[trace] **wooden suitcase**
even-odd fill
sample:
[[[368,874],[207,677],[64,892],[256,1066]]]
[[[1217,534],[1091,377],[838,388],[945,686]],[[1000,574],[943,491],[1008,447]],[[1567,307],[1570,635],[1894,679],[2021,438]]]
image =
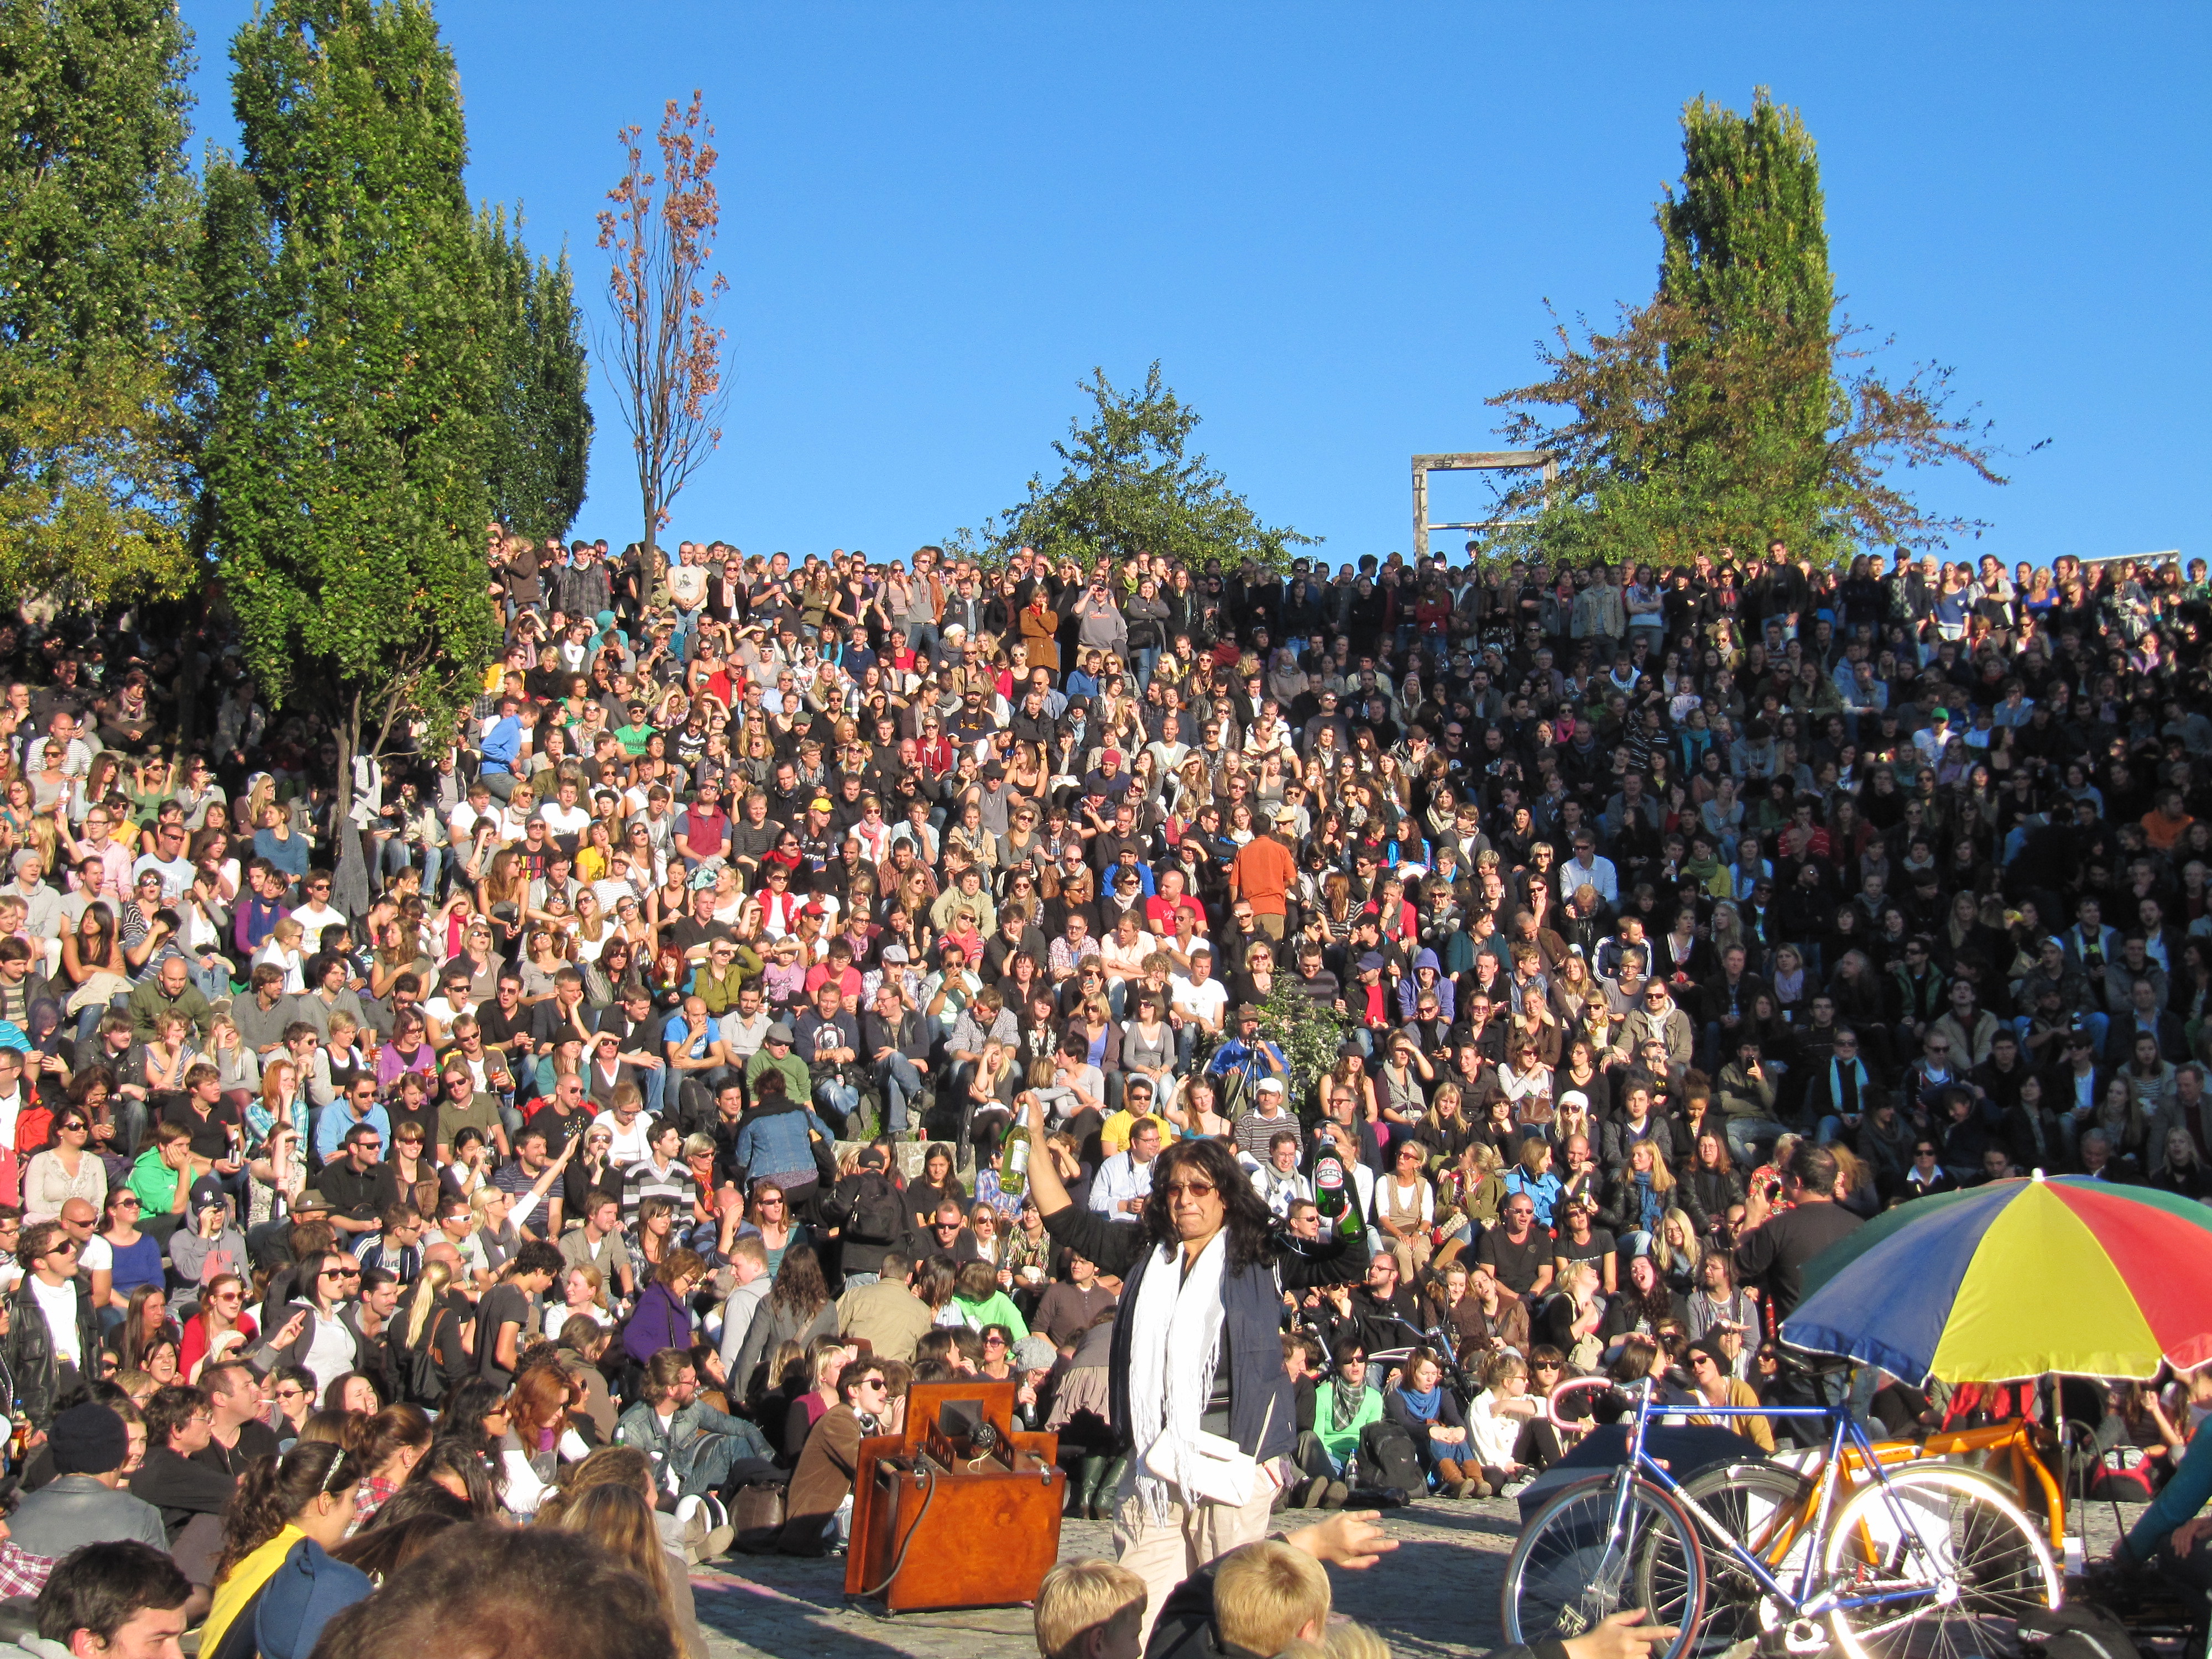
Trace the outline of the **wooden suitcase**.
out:
[[[1030,1602],[1057,1557],[1066,1474],[1055,1465],[1057,1436],[1013,1429],[1014,1382],[962,1379],[912,1385],[901,1434],[864,1439],[858,1465],[844,1590],[847,1596],[879,1598],[888,1613]]]

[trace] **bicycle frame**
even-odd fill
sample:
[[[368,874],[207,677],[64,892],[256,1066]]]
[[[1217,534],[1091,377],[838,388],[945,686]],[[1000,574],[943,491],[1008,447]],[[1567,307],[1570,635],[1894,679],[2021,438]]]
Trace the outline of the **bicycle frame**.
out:
[[[1610,1533],[1618,1539],[1626,1528],[1630,1496],[1638,1476],[1649,1480],[1683,1508],[1709,1540],[1716,1543],[1766,1594],[1783,1602],[1792,1618],[1813,1618],[1834,1611],[1921,1598],[1927,1589],[1923,1585],[1852,1597],[1817,1588],[1829,1515],[1841,1486],[1846,1454],[1856,1459],[1881,1488],[1901,1538],[1917,1536],[1871,1443],[1851,1416],[1848,1405],[1726,1407],[1660,1405],[1651,1379],[1645,1379],[1635,1394],[1627,1460],[1615,1476]],[[1828,1425],[1826,1453],[1816,1491],[1805,1559],[1795,1590],[1784,1584],[1721,1523],[1686,1492],[1665,1466],[1645,1450],[1645,1431],[1652,1418],[1680,1412],[1704,1418],[1820,1418]],[[1546,1401],[1555,1423],[1557,1400],[1577,1389],[1615,1386],[1601,1378],[1579,1378],[1563,1382]]]

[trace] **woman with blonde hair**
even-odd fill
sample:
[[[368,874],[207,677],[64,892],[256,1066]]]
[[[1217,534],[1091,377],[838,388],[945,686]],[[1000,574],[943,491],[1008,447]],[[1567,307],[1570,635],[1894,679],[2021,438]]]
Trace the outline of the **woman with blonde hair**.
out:
[[[1687,1297],[1696,1287],[1703,1249],[1697,1227],[1685,1211],[1676,1206],[1666,1209],[1652,1251],[1664,1282],[1676,1293]]]
[[[1647,1250],[1656,1237],[1666,1212],[1675,1205],[1672,1195],[1676,1185],[1664,1158],[1654,1142],[1647,1139],[1636,1143],[1626,1164],[1608,1184],[1606,1208],[1607,1222],[1626,1250]]]
[[[1439,1175],[1439,1184],[1467,1227],[1466,1242],[1471,1244],[1481,1231],[1497,1224],[1500,1208],[1508,1194],[1502,1152],[1486,1138],[1467,1142],[1455,1162]]]
[[[648,1470],[641,1484],[600,1481],[561,1498],[553,1526],[591,1538],[617,1563],[641,1577],[653,1590],[679,1639],[687,1659],[706,1659],[708,1650],[699,1626],[688,1576],[680,1561],[672,1564],[654,1519],[655,1499],[645,1494],[652,1480]]]
[[[598,1267],[588,1264],[572,1265],[564,1274],[560,1286],[564,1303],[558,1320],[549,1316],[549,1331],[565,1328],[568,1317],[579,1315],[588,1317],[604,1328],[612,1328],[616,1320],[609,1310],[603,1275]]]
[[[412,1403],[434,1408],[444,1398],[449,1386],[459,1377],[468,1359],[459,1322],[444,1300],[454,1278],[453,1269],[444,1261],[425,1261],[407,1301],[397,1341],[406,1376],[411,1377],[417,1369],[417,1356],[429,1355],[431,1375],[423,1397],[416,1396]]]

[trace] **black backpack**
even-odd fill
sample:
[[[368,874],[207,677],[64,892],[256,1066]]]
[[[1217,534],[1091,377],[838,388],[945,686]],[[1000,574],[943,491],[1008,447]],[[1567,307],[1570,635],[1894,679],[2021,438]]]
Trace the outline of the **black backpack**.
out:
[[[849,1200],[849,1217],[843,1227],[844,1237],[854,1243],[885,1246],[897,1243],[906,1230],[903,1200],[885,1175],[872,1172],[860,1174]]]
[[[1385,1419],[1371,1422],[1363,1430],[1358,1449],[1362,1485],[1373,1487],[1399,1487],[1413,1498],[1425,1495],[1428,1485],[1412,1438],[1401,1426]]]

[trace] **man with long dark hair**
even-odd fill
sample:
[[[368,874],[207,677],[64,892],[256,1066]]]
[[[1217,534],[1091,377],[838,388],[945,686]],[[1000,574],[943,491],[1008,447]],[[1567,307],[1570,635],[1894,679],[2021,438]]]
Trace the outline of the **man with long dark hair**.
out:
[[[1031,1150],[1030,1192],[1053,1237],[1125,1283],[1110,1348],[1111,1423],[1122,1461],[1115,1530],[1117,1559],[1147,1582],[1149,1609],[1162,1607],[1173,1587],[1223,1553],[1262,1537],[1297,1432],[1291,1385],[1282,1363],[1279,1327],[1282,1293],[1358,1280],[1369,1259],[1363,1227],[1333,1230],[1309,1245],[1280,1234],[1228,1145],[1210,1139],[1180,1140],[1158,1155],[1149,1195],[1133,1226],[1075,1206],[1050,1161],[1041,1104],[1025,1099]]]

